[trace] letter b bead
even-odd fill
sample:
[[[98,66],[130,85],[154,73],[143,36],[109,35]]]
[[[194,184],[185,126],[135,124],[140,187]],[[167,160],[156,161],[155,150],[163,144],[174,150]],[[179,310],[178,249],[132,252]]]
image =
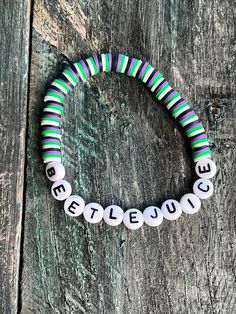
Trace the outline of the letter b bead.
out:
[[[54,182],[60,180],[62,180],[65,176],[65,169],[61,162],[54,161],[56,162],[51,162],[47,164],[46,169],[46,175],[49,180]]]

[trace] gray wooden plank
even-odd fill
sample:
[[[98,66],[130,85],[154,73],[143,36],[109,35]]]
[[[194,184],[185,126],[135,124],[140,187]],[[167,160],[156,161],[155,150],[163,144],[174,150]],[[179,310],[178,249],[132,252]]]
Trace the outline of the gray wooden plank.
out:
[[[30,2],[17,0],[15,1],[1,1],[0,6],[0,102],[1,109],[0,122],[0,137],[1,141],[0,158],[0,263],[0,313],[17,313],[19,282],[20,248],[22,228],[23,198],[25,154],[25,142],[27,106],[28,69],[29,47]]]
[[[232,1],[215,0],[210,2],[190,1],[81,1],[74,2],[62,0],[46,1],[37,0],[34,5],[33,32],[33,50],[30,82],[31,86],[30,98],[25,236],[23,255],[22,297],[21,301],[22,313],[184,313],[234,313],[236,284],[235,279],[235,183],[235,149],[235,76],[233,70],[233,53],[234,31]],[[60,73],[63,67],[62,61],[66,59],[76,60],[81,52],[108,49],[124,52],[149,61],[160,69],[175,88],[179,90],[199,114],[206,126],[219,169],[214,183],[216,191],[213,198],[204,202],[201,211],[193,217],[184,215],[176,222],[164,222],[160,228],[144,227],[137,232],[128,231],[122,226],[113,229],[103,224],[92,226],[80,219],[76,220],[65,216],[61,207],[50,195],[50,185],[45,178],[39,151],[39,120],[43,97],[48,83]],[[194,177],[193,166],[181,132],[165,111],[154,100],[139,82],[114,74],[94,78],[77,89],[75,93],[67,98],[66,117],[64,124],[64,158],[68,179],[73,185],[73,189],[88,201],[98,201],[104,206],[114,202],[126,209],[132,206],[142,209],[149,204],[160,205],[163,200],[169,197],[179,198],[183,193],[190,190]]]

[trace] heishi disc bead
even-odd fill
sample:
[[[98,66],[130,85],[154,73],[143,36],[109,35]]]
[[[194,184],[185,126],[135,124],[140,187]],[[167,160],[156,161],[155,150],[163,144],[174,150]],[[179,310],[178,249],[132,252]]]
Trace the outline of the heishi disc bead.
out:
[[[197,175],[201,178],[204,178],[209,179],[214,177],[216,173],[216,164],[210,159],[202,159],[197,162],[195,166],[195,171]]]
[[[135,230],[140,228],[143,224],[144,220],[142,212],[137,209],[133,208],[131,209],[127,209],[129,210],[125,211],[123,219],[124,224],[128,229]]]
[[[99,204],[94,202],[90,203],[88,203],[85,207],[83,213],[83,217],[84,215],[85,220],[93,224],[97,223],[101,221],[103,217],[104,211],[103,207]]]
[[[197,180],[196,180],[193,186],[193,190],[194,194],[200,198],[201,199],[207,199],[211,197],[213,193],[214,189],[213,185],[211,181],[207,179],[202,178]]]
[[[54,198],[60,201],[62,201],[66,199],[71,195],[72,189],[70,183],[64,180],[59,180],[55,182],[54,182],[51,188],[51,193]]]
[[[111,226],[116,226],[122,223],[123,219],[123,215],[124,215],[122,208],[116,205],[111,205],[105,208],[103,218],[106,223]]]
[[[57,161],[53,161],[53,162],[48,163],[45,170],[47,178],[51,181],[55,182],[56,181],[63,179],[65,176],[65,169],[62,163]]]
[[[155,227],[161,224],[163,220],[163,215],[160,208],[154,206],[150,206],[146,208],[143,213],[143,217],[146,224],[150,226]]]
[[[188,194],[183,195],[181,199],[180,198],[180,203],[182,211],[187,214],[192,214],[197,213],[201,206],[201,202],[199,198],[195,194],[191,193],[186,193]]]
[[[170,220],[175,220],[179,218],[182,212],[182,210],[180,204],[180,203],[173,199],[169,199],[164,202],[161,207],[161,211],[165,219]]]
[[[83,212],[85,205],[85,203],[82,197],[75,195],[71,195],[65,200],[64,205],[64,209],[66,213],[67,214],[72,217],[76,217],[80,216]]]

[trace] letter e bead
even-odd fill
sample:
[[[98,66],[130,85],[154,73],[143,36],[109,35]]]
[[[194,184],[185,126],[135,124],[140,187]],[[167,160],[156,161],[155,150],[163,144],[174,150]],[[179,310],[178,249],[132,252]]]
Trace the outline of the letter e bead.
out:
[[[85,205],[84,199],[79,196],[75,195],[71,195],[65,200],[64,205],[64,209],[65,211],[69,216],[76,217],[80,216],[83,212]]]
[[[210,159],[202,159],[197,162],[195,166],[195,171],[196,173],[199,177],[209,179],[214,177],[216,173],[216,166],[214,162]]]
[[[62,201],[69,197],[71,195],[72,189],[70,183],[64,180],[59,180],[55,182],[54,182],[51,188],[51,193],[54,198],[60,201]]]
[[[142,212],[137,209],[133,208],[132,209],[128,209],[124,214],[124,216],[123,221],[126,227],[130,229],[135,230],[139,228],[143,225],[144,220],[143,217]]]

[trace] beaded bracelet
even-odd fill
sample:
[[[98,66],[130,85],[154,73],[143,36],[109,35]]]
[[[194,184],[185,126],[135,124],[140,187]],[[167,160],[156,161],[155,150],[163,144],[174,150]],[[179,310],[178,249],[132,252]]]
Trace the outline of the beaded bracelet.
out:
[[[49,180],[54,182],[51,187],[51,193],[54,198],[60,201],[64,201],[64,210],[69,216],[77,217],[83,214],[85,220],[91,223],[98,223],[103,219],[108,225],[116,226],[124,222],[125,226],[130,229],[138,229],[145,223],[150,226],[157,226],[161,224],[164,218],[168,220],[175,220],[180,217],[181,213],[192,214],[196,213],[200,208],[202,199],[208,199],[213,193],[213,184],[209,179],[215,175],[216,171],[216,165],[211,159],[211,153],[207,136],[203,125],[199,120],[197,115],[181,97],[177,91],[173,90],[160,72],[147,62],[127,56],[123,54],[114,54],[110,53],[95,54],[90,57],[72,64],[63,71],[59,78],[54,80],[48,90],[44,99],[45,104],[41,121],[42,131],[42,158],[44,163],[46,163],[46,174]],[[86,204],[82,197],[77,195],[71,195],[72,191],[71,185],[64,179],[65,175],[65,169],[61,161],[61,125],[64,108],[63,104],[66,94],[73,90],[76,85],[81,81],[85,81],[90,77],[101,72],[110,72],[125,73],[130,77],[137,78],[144,83],[154,96],[166,108],[182,127],[187,137],[190,141],[190,146],[192,150],[192,156],[195,163],[195,171],[199,178],[193,185],[193,193],[185,194],[179,201],[172,199],[166,200],[159,208],[155,206],[149,206],[142,212],[136,208],[132,208],[123,212],[122,208],[116,205],[110,205],[104,209],[100,204],[94,202]]]

